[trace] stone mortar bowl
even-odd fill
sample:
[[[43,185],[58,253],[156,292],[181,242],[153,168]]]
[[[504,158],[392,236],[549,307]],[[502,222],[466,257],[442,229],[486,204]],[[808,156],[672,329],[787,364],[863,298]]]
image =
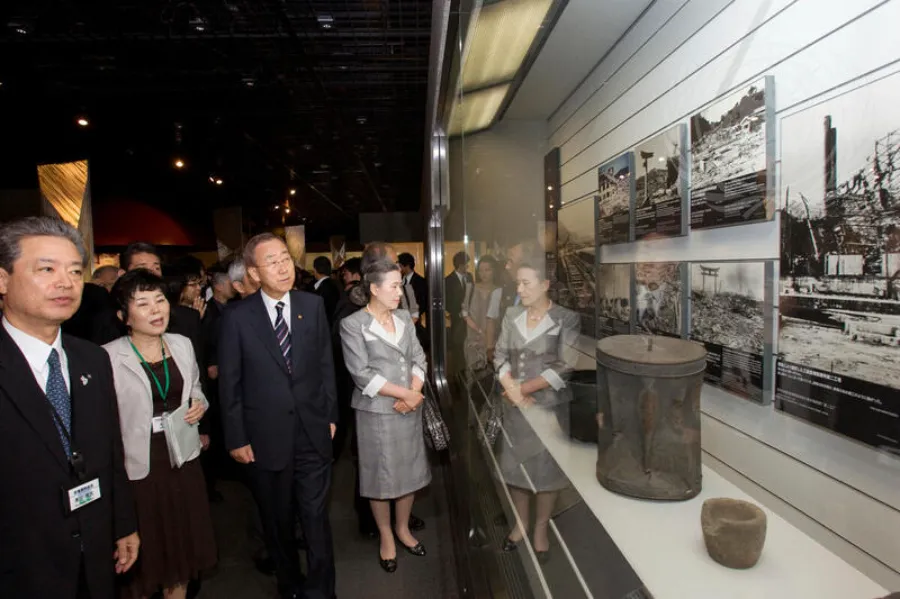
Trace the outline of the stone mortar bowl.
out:
[[[713,498],[705,501],[702,507],[701,522],[706,547],[711,559],[729,568],[742,569],[751,568],[758,562],[765,542],[767,523],[767,516],[758,506],[745,501],[727,498]]]

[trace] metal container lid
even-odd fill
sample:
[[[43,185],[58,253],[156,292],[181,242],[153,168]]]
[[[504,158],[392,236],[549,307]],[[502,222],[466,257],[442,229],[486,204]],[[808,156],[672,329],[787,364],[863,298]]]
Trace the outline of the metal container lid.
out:
[[[597,343],[597,360],[603,367],[629,375],[668,378],[690,376],[706,370],[706,348],[698,343],[675,338],[660,336],[628,335],[620,335],[604,338]]]

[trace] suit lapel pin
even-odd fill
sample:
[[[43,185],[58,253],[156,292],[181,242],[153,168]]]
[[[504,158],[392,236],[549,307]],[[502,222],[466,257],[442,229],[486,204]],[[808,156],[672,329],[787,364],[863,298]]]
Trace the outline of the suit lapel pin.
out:
[[[82,386],[87,386],[88,383],[91,378],[91,374],[85,374],[80,377],[80,380],[82,384]]]
[[[303,317],[302,314],[298,314],[298,317],[297,315],[298,320],[302,320]]]

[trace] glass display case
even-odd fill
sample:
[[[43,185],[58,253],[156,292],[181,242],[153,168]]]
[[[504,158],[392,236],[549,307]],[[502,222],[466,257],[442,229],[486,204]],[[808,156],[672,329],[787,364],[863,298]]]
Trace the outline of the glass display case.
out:
[[[895,290],[899,266],[900,122],[888,105],[900,90],[895,44],[863,52],[860,39],[893,39],[887,24],[900,15],[900,0],[878,3],[709,1],[600,3],[593,0],[459,0],[436,10],[432,65],[429,257],[432,306],[434,369],[452,431],[453,514],[461,575],[469,596],[597,598],[880,597],[900,588],[900,397],[893,369],[900,363],[900,298]]]

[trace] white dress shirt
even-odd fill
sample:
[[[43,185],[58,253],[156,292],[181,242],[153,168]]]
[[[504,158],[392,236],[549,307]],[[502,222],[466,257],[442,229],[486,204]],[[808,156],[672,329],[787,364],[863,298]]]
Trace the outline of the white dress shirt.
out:
[[[324,280],[325,280],[329,277],[323,277],[319,279],[314,283],[314,290],[318,290]]]
[[[41,390],[45,393],[50,372],[50,367],[48,360],[52,349],[56,349],[59,356],[62,373],[67,389],[71,395],[70,377],[67,357],[62,344],[61,331],[58,331],[56,338],[53,343],[49,345],[42,341],[16,328],[4,316],[3,326],[25,357]]]
[[[267,295],[264,291],[260,291],[271,322],[274,328],[277,316],[277,311],[276,306],[278,302],[284,302],[283,317],[289,332],[291,331],[291,313],[290,292],[286,293],[282,298],[274,299]]]

